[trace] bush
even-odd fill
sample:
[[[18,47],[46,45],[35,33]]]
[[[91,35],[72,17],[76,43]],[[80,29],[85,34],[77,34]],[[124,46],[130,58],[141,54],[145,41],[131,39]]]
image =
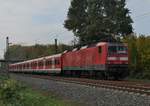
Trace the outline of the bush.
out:
[[[68,102],[68,103],[58,99],[59,98],[57,98],[53,96],[48,95],[41,91],[39,92],[27,87],[27,86],[14,80],[10,79],[6,79],[4,80],[0,80],[1,81],[0,88],[0,106],[77,106],[75,105],[71,105],[73,104]]]
[[[16,106],[20,106],[20,104],[21,104],[23,100],[23,96],[22,96],[21,92],[24,88],[21,84],[16,81],[11,79],[6,79],[8,80],[3,80],[0,86],[0,92],[1,96],[0,94],[0,100],[4,103],[2,104],[7,104]]]

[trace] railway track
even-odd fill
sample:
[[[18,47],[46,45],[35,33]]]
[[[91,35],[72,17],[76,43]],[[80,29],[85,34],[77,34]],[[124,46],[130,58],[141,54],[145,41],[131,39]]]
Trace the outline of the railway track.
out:
[[[150,96],[150,84],[148,83],[131,82],[127,81],[114,81],[98,80],[89,79],[81,78],[73,78],[53,76],[33,75],[28,75],[28,76],[36,78],[45,79],[64,82],[70,83],[74,83],[84,85],[95,87],[97,87],[109,89],[121,91],[125,92],[126,91],[130,93],[135,93],[141,95],[145,95]]]

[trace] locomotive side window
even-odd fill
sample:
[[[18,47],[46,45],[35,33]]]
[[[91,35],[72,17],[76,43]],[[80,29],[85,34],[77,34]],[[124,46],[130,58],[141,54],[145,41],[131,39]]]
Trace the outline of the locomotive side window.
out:
[[[100,47],[102,46],[98,47],[98,51],[101,55],[102,51],[102,47]]]

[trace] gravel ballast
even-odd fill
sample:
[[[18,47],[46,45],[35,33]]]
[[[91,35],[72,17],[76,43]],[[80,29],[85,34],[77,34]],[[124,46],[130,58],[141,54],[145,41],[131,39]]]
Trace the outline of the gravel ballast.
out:
[[[57,81],[42,79],[34,78],[21,75],[16,75],[12,74],[11,77],[17,79],[17,80],[25,82],[25,83],[37,88],[41,90],[53,92],[57,95],[58,95],[66,99],[68,99],[72,101],[85,104],[87,106],[150,106],[150,96],[143,95],[131,93],[114,90],[107,89],[94,87],[77,84],[61,82]]]

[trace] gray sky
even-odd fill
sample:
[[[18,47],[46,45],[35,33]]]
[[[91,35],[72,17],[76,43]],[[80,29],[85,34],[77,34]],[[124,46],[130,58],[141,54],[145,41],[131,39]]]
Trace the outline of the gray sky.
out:
[[[5,40],[6,36],[10,36],[10,42],[14,44],[20,44],[29,45],[37,43],[45,44],[54,42],[53,40],[54,38],[58,38],[59,42],[62,43],[69,43],[73,38],[73,34],[65,29],[63,26],[64,20],[66,19],[66,15],[70,4],[70,0],[0,0],[0,57],[2,57],[5,49]],[[127,6],[131,11],[131,15],[134,21],[133,28],[134,26],[134,31],[139,34],[150,34],[150,27],[149,29],[150,23],[149,24],[150,18],[150,0],[127,0]]]

